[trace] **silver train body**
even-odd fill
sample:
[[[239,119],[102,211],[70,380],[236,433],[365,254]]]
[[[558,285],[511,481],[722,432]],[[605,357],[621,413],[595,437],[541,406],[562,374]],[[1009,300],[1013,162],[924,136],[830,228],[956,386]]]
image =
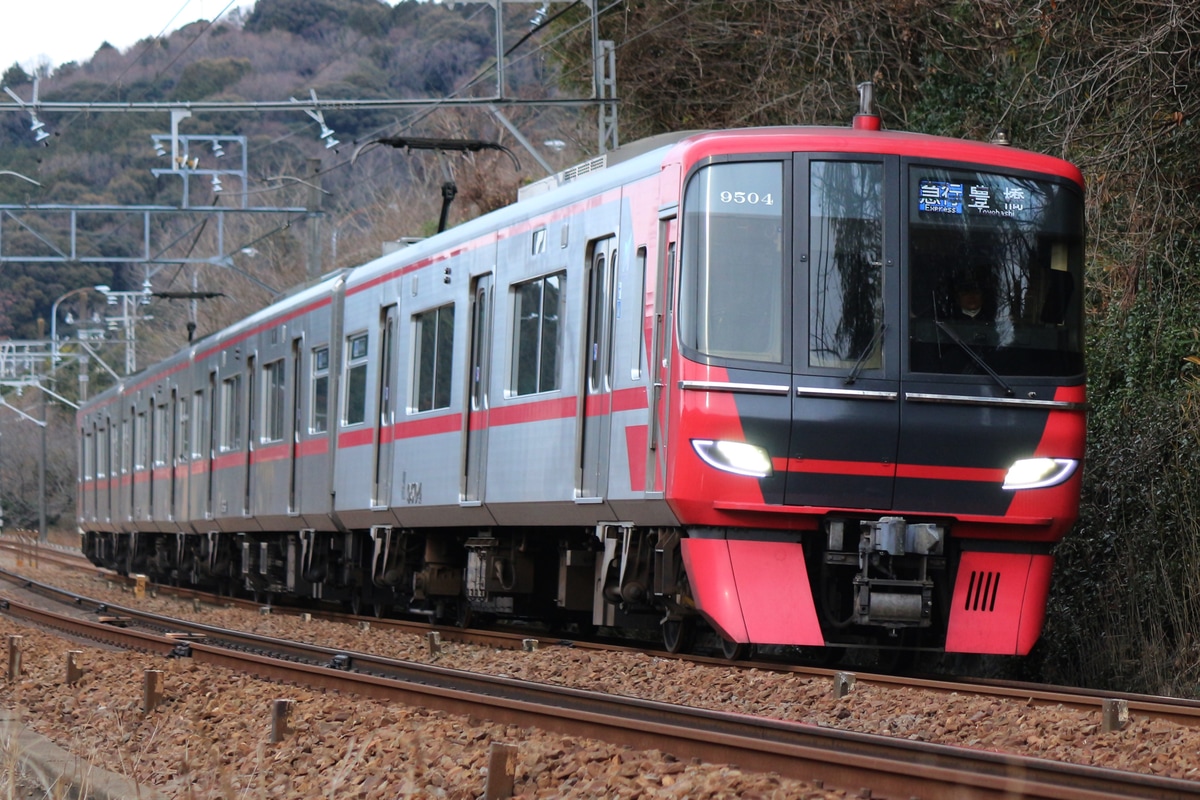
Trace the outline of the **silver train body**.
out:
[[[707,622],[733,656],[747,644],[927,647],[957,652],[1026,653],[1041,633],[1055,545],[1077,519],[1084,431],[1082,175],[1065,161],[1006,147],[857,127],[756,129],[679,135],[637,143],[529,191],[516,203],[356,268],[331,274],[104,392],[81,407],[78,517],[85,552],[96,564],[172,582],[418,614],[461,623],[474,616],[517,616],[568,625],[660,627],[668,649],[684,649],[695,622]],[[977,320],[950,319],[950,286],[968,257],[979,262],[978,280],[1004,295]]]

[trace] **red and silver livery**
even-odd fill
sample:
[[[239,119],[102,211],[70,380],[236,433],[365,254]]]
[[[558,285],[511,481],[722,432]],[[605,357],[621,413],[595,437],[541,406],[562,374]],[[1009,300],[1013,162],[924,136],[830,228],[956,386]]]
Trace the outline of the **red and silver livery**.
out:
[[[697,622],[712,627],[732,657],[748,645],[920,647],[951,652],[1025,654],[1041,634],[1054,547],[1077,519],[1085,423],[1082,299],[1084,228],[1082,175],[1062,160],[1001,146],[863,127],[730,130],[657,137],[529,188],[514,205],[312,284],[109,390],[80,409],[81,460],[78,507],[86,552],[96,563],[172,581],[320,599],[462,621],[473,615],[520,616],[591,626],[660,625],[668,648],[684,648]]]

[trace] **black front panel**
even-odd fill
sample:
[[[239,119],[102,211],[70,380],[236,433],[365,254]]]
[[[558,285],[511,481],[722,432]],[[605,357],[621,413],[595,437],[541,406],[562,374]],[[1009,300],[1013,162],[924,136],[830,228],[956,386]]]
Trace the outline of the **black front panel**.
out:
[[[1053,398],[1057,387],[1082,381],[1082,199],[1077,187],[1063,180],[988,171],[979,166],[918,163],[885,155],[799,153],[767,160],[714,161],[693,173],[685,197],[679,335],[686,356],[726,370],[731,382],[754,386],[777,385],[790,378],[787,400],[734,391],[746,440],[768,447],[775,473],[761,483],[766,502],[845,509],[992,516],[1006,514],[1014,493],[1001,488],[1009,466],[1035,455],[1049,416],[1039,403]]]

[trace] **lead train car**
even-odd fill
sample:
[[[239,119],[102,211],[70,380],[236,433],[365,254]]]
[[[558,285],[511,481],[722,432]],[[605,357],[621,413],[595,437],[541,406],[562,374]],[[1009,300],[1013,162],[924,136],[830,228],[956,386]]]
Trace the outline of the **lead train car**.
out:
[[[921,647],[956,652],[1026,654],[1041,632],[1055,545],[1076,521],[1085,423],[1081,301],[1083,252],[1082,176],[1064,161],[1007,147],[856,127],[740,129],[643,141],[529,189],[518,203],[353,269],[334,273],[110,389],[81,407],[78,511],[85,553],[97,564],[170,581],[324,600],[464,622],[471,615],[521,616],[587,625],[660,625],[668,648],[682,649],[698,619],[714,628],[732,657],[746,644]]]

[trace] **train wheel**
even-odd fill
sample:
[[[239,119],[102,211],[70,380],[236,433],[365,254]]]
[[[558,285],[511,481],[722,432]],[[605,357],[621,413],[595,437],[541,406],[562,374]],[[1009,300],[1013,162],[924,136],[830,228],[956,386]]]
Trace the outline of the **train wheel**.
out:
[[[669,653],[677,654],[689,651],[694,641],[695,629],[695,618],[690,616],[679,619],[667,619],[661,623],[664,647]]]
[[[372,604],[372,612],[375,618],[382,618],[386,616],[390,608],[390,604],[383,601],[374,601]]]
[[[745,658],[749,651],[749,645],[745,643],[734,642],[719,636],[721,644],[722,654],[725,659],[732,661],[740,660]]]

